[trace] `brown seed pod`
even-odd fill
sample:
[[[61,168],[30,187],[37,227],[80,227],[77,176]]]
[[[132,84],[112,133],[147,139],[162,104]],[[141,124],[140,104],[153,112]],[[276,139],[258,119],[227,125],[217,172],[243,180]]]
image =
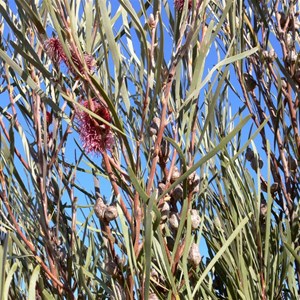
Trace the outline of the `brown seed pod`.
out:
[[[274,49],[272,49],[274,48],[270,49],[269,54],[268,52],[269,60],[270,62],[274,62],[274,61],[277,57],[277,55]]]
[[[196,171],[195,171],[189,175],[188,178],[188,182],[189,186],[192,186],[193,187],[199,184],[200,182],[200,178],[198,174],[197,175]]]
[[[159,195],[164,194],[162,193],[166,190],[166,186],[165,183],[161,182],[159,182],[158,185],[158,191]]]
[[[288,164],[290,171],[295,172],[298,166],[298,163],[296,159],[290,156],[288,156]]]
[[[169,215],[170,210],[170,206],[168,202],[165,202],[162,207],[161,210],[161,220],[162,222],[166,221]]]
[[[118,216],[118,212],[116,206],[112,205],[107,207],[104,213],[105,220],[108,222],[109,222],[116,219]]]
[[[261,219],[265,219],[267,212],[267,203],[264,201],[262,201],[260,205],[260,215]]]
[[[157,135],[161,122],[161,120],[157,117],[153,118],[153,119],[150,126],[150,134],[151,136],[156,135]]]
[[[175,166],[174,165],[173,171],[171,177],[171,179],[170,177],[172,183],[176,181],[181,175],[181,173],[177,167]]]
[[[125,266],[126,262],[126,257],[122,255],[122,257],[121,257],[117,255],[116,260],[117,258],[117,262],[118,264],[121,268]]]
[[[251,166],[254,171],[257,171],[258,167],[260,170],[263,166],[263,162],[260,158],[254,157],[253,157],[251,161]]]
[[[100,220],[103,220],[104,218],[104,214],[106,210],[107,206],[103,201],[103,200],[100,196],[99,199],[98,197],[94,206],[94,209],[95,213]]]
[[[159,276],[158,272],[154,269],[152,269],[150,275],[151,279],[152,279],[157,282],[159,282]]]
[[[192,209],[191,212],[191,222],[192,228],[193,230],[198,229],[198,228],[200,224],[201,220],[198,210],[194,209]]]
[[[263,165],[263,161],[260,157],[258,161],[259,163],[259,168],[262,169]]]
[[[188,177],[189,191],[193,194],[195,194],[199,192],[200,188],[199,183],[200,185],[200,179],[199,175],[195,172],[194,172]]]
[[[193,188],[191,192],[193,194],[195,194],[199,193],[200,189],[200,187],[201,186],[197,185],[194,187]]]
[[[269,55],[268,51],[267,50],[263,50],[265,51],[262,51],[262,54],[263,58],[267,60]]]
[[[292,64],[296,62],[298,54],[297,56],[297,54],[295,50],[293,49],[291,50],[290,50],[287,57],[286,56],[286,61],[288,64]]]
[[[254,153],[252,149],[248,147],[246,151],[245,157],[247,161],[251,161],[253,159],[254,155]]]
[[[287,83],[286,79],[282,77],[281,80],[281,85],[282,89],[286,90],[288,86]]]
[[[270,190],[272,195],[274,195],[278,190],[279,184],[276,182],[272,184]]]
[[[274,50],[273,48],[268,51],[266,50],[265,49],[262,53],[262,55],[265,60],[265,61],[269,62],[273,62],[277,57],[277,55]]]
[[[104,269],[107,273],[108,275],[112,276],[116,276],[118,272],[118,267],[116,263],[111,259],[107,258],[108,259],[105,259],[104,265]]]
[[[294,75],[294,80],[298,83],[300,83],[300,69],[296,70],[296,71]]]
[[[169,144],[167,140],[163,139],[161,143],[161,147],[160,156],[164,161],[167,161],[169,158],[170,153],[170,149]]]
[[[246,91],[249,92],[253,91],[257,85],[257,83],[253,77],[253,76],[248,73],[244,73],[243,76],[244,78]]]
[[[195,267],[196,267],[200,264],[201,260],[201,254],[200,256],[199,246],[197,244],[193,243],[191,246],[188,256],[188,259],[191,264]]]
[[[181,185],[177,185],[173,190],[171,193],[171,196],[175,201],[182,200],[183,196],[183,187],[182,189]]]
[[[169,223],[170,227],[175,230],[178,229],[179,225],[179,218],[178,213],[173,212],[170,214]]]

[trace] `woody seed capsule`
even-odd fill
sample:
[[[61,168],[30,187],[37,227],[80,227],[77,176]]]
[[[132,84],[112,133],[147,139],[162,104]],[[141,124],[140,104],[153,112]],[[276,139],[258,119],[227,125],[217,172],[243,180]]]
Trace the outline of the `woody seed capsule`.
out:
[[[199,214],[199,213],[196,209],[192,209],[191,212],[191,221],[192,229],[194,229],[194,230],[198,228],[200,224],[201,220]]]
[[[169,220],[170,227],[173,229],[178,229],[179,225],[179,220],[178,213],[173,213],[175,212],[171,213]]]
[[[201,256],[199,250],[199,246],[197,244],[193,243],[191,246],[188,256],[188,259],[191,264],[196,267],[200,264],[201,260]]]
[[[270,189],[271,193],[271,194],[275,194],[278,190],[278,186],[279,186],[277,182],[276,182],[272,184]]]
[[[171,194],[172,198],[176,201],[181,200],[183,197],[183,188],[179,185],[177,185],[174,189],[172,193]]]
[[[171,177],[171,182],[175,182],[181,175],[181,174],[177,167],[175,166],[174,165],[173,171]]]
[[[150,134],[151,136],[156,135],[157,135],[161,122],[161,120],[157,117],[153,118],[153,119],[150,126]]]
[[[166,186],[165,183],[161,182],[159,182],[158,185],[158,191],[159,195],[164,194],[162,193],[166,190]]]
[[[168,202],[165,202],[163,205],[162,209],[161,210],[161,221],[166,221],[170,211],[170,206]]]
[[[247,161],[251,161],[253,159],[254,155],[254,154],[253,150],[248,147],[246,151],[245,157]]]
[[[113,206],[108,206],[105,211],[104,214],[105,219],[109,222],[116,219],[118,216],[117,208],[116,207],[112,205]]]
[[[158,282],[159,280],[159,276],[158,272],[154,269],[152,269],[150,275],[150,276],[154,281]]]
[[[296,159],[290,156],[288,156],[288,165],[291,171],[293,172],[297,169],[298,165],[298,163]]]
[[[104,218],[104,214],[107,207],[103,201],[103,200],[100,196],[99,199],[98,197],[94,206],[94,209],[95,213],[100,220],[103,220]]]

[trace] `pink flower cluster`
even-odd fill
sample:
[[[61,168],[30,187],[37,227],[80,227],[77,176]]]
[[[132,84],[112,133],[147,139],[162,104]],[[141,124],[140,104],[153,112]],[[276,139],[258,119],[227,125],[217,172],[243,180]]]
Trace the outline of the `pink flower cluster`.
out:
[[[181,12],[184,6],[185,1],[187,1],[187,0],[175,0],[174,3],[175,9],[180,12]],[[192,0],[188,0],[188,4],[188,9],[191,9],[192,7]]]
[[[70,70],[74,75],[77,73],[75,68],[73,67],[72,63],[69,62],[66,54],[65,53],[60,41],[56,36],[55,38],[51,38],[46,40],[44,43],[44,48],[46,52],[53,61],[54,63],[59,64],[57,63],[63,62],[67,65]],[[84,66],[82,63],[80,59],[74,50],[70,49],[71,57],[73,63],[81,74],[84,72]],[[85,63],[89,71],[93,69],[95,65],[95,61],[92,55],[86,54],[84,54],[84,57]]]
[[[110,126],[106,124],[95,118],[88,113],[79,109],[77,112],[77,118],[79,122],[80,128],[80,138],[82,142],[83,146],[87,153],[92,153],[98,154],[102,153],[107,150],[111,150],[114,140],[112,132]],[[106,107],[95,98],[91,100],[94,107],[92,109],[89,106],[89,101],[85,101],[81,104],[86,108],[91,109],[96,115],[100,117],[109,123],[111,123],[112,119],[109,111],[107,107]]]

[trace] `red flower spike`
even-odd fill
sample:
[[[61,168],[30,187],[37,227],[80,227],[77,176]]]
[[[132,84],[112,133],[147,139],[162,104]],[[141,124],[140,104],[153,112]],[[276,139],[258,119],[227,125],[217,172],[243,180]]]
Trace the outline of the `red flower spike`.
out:
[[[48,55],[55,63],[59,63],[62,61],[66,62],[66,56],[64,52],[63,48],[58,38],[50,38],[45,41],[43,45],[45,50]]]
[[[111,148],[114,143],[114,139],[109,125],[102,122],[102,121],[95,118],[88,113],[83,111],[77,111],[77,118],[80,124],[80,138],[82,142],[83,146],[87,153],[92,152],[96,154],[102,153],[107,150],[111,151]],[[112,120],[109,110],[95,98],[93,98],[93,112],[100,117],[111,124]],[[89,101],[85,100],[82,105],[89,109]]]

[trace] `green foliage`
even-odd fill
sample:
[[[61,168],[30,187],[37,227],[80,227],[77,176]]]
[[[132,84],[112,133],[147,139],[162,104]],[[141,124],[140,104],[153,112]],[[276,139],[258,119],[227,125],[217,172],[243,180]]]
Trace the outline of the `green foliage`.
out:
[[[292,299],[299,299],[300,266],[298,162],[300,151],[298,119],[300,72],[297,54],[299,23],[296,5],[284,2],[202,1],[187,1],[180,12],[175,10],[173,1],[118,1],[84,0],[0,1],[0,64],[2,76],[0,90],[2,94],[0,126],[0,198],[0,299]]]

